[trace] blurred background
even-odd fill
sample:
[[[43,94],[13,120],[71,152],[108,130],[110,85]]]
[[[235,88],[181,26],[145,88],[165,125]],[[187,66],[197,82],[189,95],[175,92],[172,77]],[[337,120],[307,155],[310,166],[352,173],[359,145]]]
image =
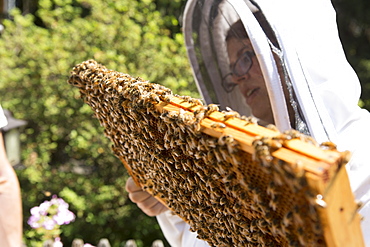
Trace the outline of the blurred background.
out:
[[[24,215],[24,241],[27,246],[42,246],[44,236],[30,227],[27,223],[31,208],[57,194],[69,204],[69,209],[76,214],[76,221],[62,227],[61,239],[65,246],[71,246],[73,239],[80,238],[95,246],[101,238],[108,238],[112,246],[124,246],[129,239],[135,239],[138,246],[150,246],[154,240],[161,239],[168,246],[155,219],[144,215],[127,197],[124,187],[128,176],[121,162],[111,153],[109,140],[103,135],[103,130],[87,105],[79,99],[79,91],[66,83],[73,66],[88,59],[94,59],[111,69],[141,77],[170,88],[177,94],[199,97],[188,62],[181,29],[182,14],[186,1],[182,0],[0,0],[0,85],[1,105],[12,113],[14,118],[26,121],[26,125],[19,126],[20,158],[13,164],[21,184]],[[357,72],[361,82],[363,91],[359,105],[370,110],[370,0],[332,0],[333,5],[337,11],[340,36],[349,61]]]

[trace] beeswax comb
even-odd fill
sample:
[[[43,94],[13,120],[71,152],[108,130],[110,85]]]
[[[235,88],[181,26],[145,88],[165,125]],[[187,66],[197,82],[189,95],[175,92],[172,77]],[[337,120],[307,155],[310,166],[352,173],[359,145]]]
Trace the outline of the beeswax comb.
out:
[[[245,117],[230,109],[221,112],[216,104],[204,105],[201,100],[173,94],[171,90],[161,85],[152,83],[140,78],[108,69],[93,60],[88,60],[74,67],[68,82],[78,88],[84,101],[91,107],[104,129],[104,133],[113,142],[112,149],[114,153],[122,162],[137,184],[154,196],[191,226],[191,230],[197,232],[199,238],[205,240],[212,246],[339,246],[344,243],[348,246],[363,246],[358,210],[358,206],[351,191],[345,167],[349,157],[348,152],[339,152],[333,143],[318,144],[310,137],[293,130],[281,133],[272,126],[263,127],[252,117]]]

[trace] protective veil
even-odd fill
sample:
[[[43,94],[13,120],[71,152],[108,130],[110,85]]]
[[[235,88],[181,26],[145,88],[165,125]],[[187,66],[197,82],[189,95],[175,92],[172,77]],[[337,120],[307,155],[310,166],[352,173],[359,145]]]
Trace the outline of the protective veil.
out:
[[[357,200],[361,201],[364,205],[360,212],[363,217],[362,227],[366,245],[370,247],[370,163],[367,158],[369,150],[365,141],[370,139],[370,114],[357,106],[361,89],[357,76],[347,61],[338,35],[335,12],[329,0],[296,1],[292,0],[189,0],[184,13],[184,30],[186,47],[198,88],[205,102],[218,104],[223,108],[229,107],[245,115],[251,115],[251,111],[246,103],[245,98],[236,85],[231,82],[232,67],[229,60],[225,41],[229,29],[236,21],[241,20],[252,46],[263,75],[271,105],[274,121],[280,131],[288,130],[293,126],[298,130],[315,138],[319,143],[329,141],[336,144],[339,151],[349,150],[353,155],[347,167],[351,186]],[[171,245],[176,246],[208,246],[205,242],[195,239],[196,234],[190,233],[185,223],[168,212],[159,216],[158,220]],[[288,105],[293,111],[293,118],[288,112]],[[279,66],[283,71],[279,73]]]

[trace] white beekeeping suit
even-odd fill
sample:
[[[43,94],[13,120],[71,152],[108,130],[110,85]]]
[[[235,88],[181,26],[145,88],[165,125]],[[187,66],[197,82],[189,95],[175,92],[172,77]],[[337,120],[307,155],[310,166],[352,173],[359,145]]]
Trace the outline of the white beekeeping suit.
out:
[[[6,116],[5,116],[2,108],[0,105],[0,128],[2,128],[6,126],[8,124]]]
[[[270,98],[275,124],[281,132],[291,128],[286,104],[294,105],[295,119],[295,129],[312,136],[320,143],[330,141],[336,144],[339,151],[349,150],[353,155],[347,167],[352,190],[357,200],[361,201],[364,205],[359,213],[363,216],[362,227],[366,245],[370,247],[370,162],[367,156],[369,151],[367,140],[370,140],[370,113],[357,106],[361,90],[357,75],[347,61],[338,34],[335,11],[329,0],[298,1],[294,0],[257,0],[253,1],[241,0],[189,0],[184,13],[184,32],[189,58],[198,87],[206,103],[220,104],[221,108],[229,107],[245,115],[250,115],[250,111],[239,91],[225,83],[230,71],[225,42],[226,32],[235,21],[241,20],[249,37],[263,74]],[[207,246],[206,242],[196,239],[196,233],[189,232],[189,226],[179,218],[168,211],[157,217],[165,236],[172,246]],[[279,55],[281,63],[285,69],[285,76],[279,76],[274,53]],[[266,33],[266,23],[276,38],[277,43],[271,42],[271,38]],[[282,87],[290,88],[290,98],[288,103],[284,96]],[[260,23],[257,15],[263,16],[267,22]]]

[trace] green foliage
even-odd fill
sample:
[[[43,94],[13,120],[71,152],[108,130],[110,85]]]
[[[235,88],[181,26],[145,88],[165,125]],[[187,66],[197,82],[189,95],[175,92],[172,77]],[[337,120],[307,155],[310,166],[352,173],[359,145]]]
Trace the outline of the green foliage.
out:
[[[167,28],[169,28],[173,34],[176,34],[181,32],[181,27],[182,15],[184,11],[186,2],[186,0],[157,0],[155,1],[156,5],[156,9],[162,13],[163,19]]]
[[[28,124],[22,135],[22,156],[25,168],[17,172],[21,183],[24,209],[24,221],[30,216],[29,209],[55,194],[66,200],[77,217],[75,222],[62,227],[62,238],[67,247],[73,239],[77,237],[95,245],[99,239],[105,237],[116,247],[129,238],[142,239],[142,246],[149,246],[153,240],[163,237],[154,218],[147,217],[128,200],[124,187],[128,175],[121,163],[111,152],[109,140],[103,135],[103,130],[89,108],[79,97],[79,93],[66,82],[74,65],[91,58],[112,69],[142,77],[169,87],[176,93],[198,97],[187,60],[182,34],[174,33],[178,24],[171,16],[169,21],[157,7],[154,0],[40,0],[37,14],[22,16],[19,10],[12,11],[12,20],[4,20],[5,31],[0,35],[0,61],[2,106],[12,111],[16,118],[28,120]],[[25,222],[25,231],[26,243],[30,246],[37,246],[38,237]],[[174,7],[181,1],[173,1]]]
[[[89,108],[79,97],[79,93],[66,82],[73,66],[88,59],[94,59],[112,69],[138,76],[169,87],[176,93],[198,97],[189,68],[179,22],[186,0],[38,0],[38,11],[33,15],[22,16],[19,10],[13,10],[12,19],[3,21],[5,28],[0,37],[0,64],[1,78],[0,89],[2,106],[12,111],[15,117],[27,120],[28,124],[22,135],[24,169],[17,171],[21,184],[23,199],[24,221],[30,216],[29,209],[56,194],[68,202],[72,211],[77,215],[76,221],[69,225],[62,226],[62,236],[65,246],[69,246],[73,238],[80,238],[95,245],[99,239],[105,237],[109,239],[113,246],[119,246],[127,240],[132,238],[141,240],[141,246],[149,246],[154,239],[163,238],[155,219],[146,216],[128,200],[124,187],[128,175],[118,159],[111,153],[109,140],[103,135],[103,130]],[[332,2],[338,11],[340,32],[348,58],[358,73],[365,91],[360,104],[370,110],[370,53],[368,43],[369,24],[367,11],[369,2],[365,0],[346,1],[336,0]],[[41,237],[25,223],[24,228],[25,240],[28,246],[39,246]]]
[[[341,0],[333,0],[333,4],[337,12],[339,32],[348,60],[354,68],[360,80],[362,87],[362,92],[360,106],[369,110],[370,110],[370,45],[369,47],[370,39],[370,17],[369,13],[370,5],[370,1],[366,0],[355,0],[351,1]]]

